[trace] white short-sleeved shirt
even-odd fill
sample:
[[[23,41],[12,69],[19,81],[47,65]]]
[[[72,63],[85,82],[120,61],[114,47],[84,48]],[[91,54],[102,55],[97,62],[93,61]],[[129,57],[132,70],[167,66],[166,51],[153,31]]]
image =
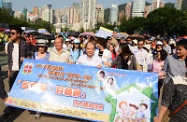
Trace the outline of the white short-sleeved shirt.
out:
[[[146,61],[147,65],[148,63],[147,59],[148,61],[148,52],[144,49],[138,49],[138,48],[132,52],[134,53],[134,54],[137,60],[137,61],[140,65],[144,65],[144,61]]]
[[[99,56],[95,56],[95,54],[92,58],[88,58],[88,56],[87,55],[84,55],[80,56],[76,63],[77,64],[86,65],[93,66],[97,66],[102,64],[102,60]]]

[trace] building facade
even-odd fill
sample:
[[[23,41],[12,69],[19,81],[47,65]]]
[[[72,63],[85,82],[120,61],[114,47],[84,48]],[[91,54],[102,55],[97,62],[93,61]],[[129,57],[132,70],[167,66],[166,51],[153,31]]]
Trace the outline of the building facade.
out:
[[[54,16],[53,18],[53,12],[52,5],[44,5],[42,9],[42,18],[43,20],[51,23],[52,24],[53,24],[53,20]]]
[[[111,3],[110,14],[110,24],[113,24],[118,22],[118,5],[112,4]]]
[[[181,10],[183,11],[187,11],[187,0],[183,0],[182,2],[182,6]]]
[[[156,9],[164,7],[165,4],[164,1],[158,0],[153,0],[152,5],[152,11],[154,11]]]
[[[3,1],[3,8],[4,8],[8,9],[12,11],[12,3],[9,1]]]
[[[182,8],[182,1],[184,0],[177,0],[175,6],[175,7],[177,10],[181,10]]]
[[[126,4],[125,11],[125,16],[127,20],[130,19],[130,18],[132,14],[132,3],[130,2]]]
[[[133,17],[143,17],[144,15],[145,4],[145,0],[134,0],[133,3],[132,16]]]
[[[14,16],[15,18],[19,18],[24,14],[20,11],[14,11]]]
[[[82,0],[82,12],[81,10],[82,16],[82,21],[83,29],[86,30],[91,29],[89,30],[94,29],[95,29],[96,23],[96,8],[97,0]]]
[[[32,9],[32,14],[37,15],[39,15],[39,8],[36,6],[35,5]]]

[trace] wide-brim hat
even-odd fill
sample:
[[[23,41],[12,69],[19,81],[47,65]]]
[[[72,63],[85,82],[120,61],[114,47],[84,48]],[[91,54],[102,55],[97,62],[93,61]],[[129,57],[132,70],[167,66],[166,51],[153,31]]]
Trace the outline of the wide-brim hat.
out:
[[[43,39],[38,39],[36,44],[37,48],[38,46],[42,46],[47,47],[47,40]]]

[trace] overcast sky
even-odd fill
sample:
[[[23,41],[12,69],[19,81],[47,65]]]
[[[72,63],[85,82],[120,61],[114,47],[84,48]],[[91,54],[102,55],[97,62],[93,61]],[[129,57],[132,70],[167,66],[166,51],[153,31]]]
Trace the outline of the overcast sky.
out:
[[[10,0],[12,3],[13,10],[18,10],[22,11],[25,6],[28,10],[31,10],[33,6],[36,6],[41,7],[46,4],[51,4],[53,5],[53,9],[61,9],[65,7],[66,6],[70,7],[70,5],[71,7],[73,2],[79,2],[82,0]],[[132,2],[134,0],[97,0],[99,1],[97,2],[102,4],[104,8],[111,7],[109,6],[113,3],[114,4],[120,4],[128,2]],[[171,2],[175,3],[177,1],[175,0],[163,0],[166,2]],[[145,0],[148,2],[152,2],[154,0]]]

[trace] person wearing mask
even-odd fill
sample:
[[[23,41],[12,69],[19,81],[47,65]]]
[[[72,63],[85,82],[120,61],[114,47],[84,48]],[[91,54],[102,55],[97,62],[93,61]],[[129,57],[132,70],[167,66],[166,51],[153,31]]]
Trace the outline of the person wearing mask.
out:
[[[133,50],[133,51],[137,49],[138,40],[136,39],[135,39],[131,42],[133,42],[132,45],[131,49]]]
[[[156,58],[157,59],[153,60],[152,68],[152,72],[159,73],[162,69],[164,65],[164,62],[167,56],[167,52],[164,50],[159,50],[161,51],[157,51]],[[160,96],[160,92],[161,86],[162,86],[164,81],[164,77],[159,77],[158,84],[158,98]]]
[[[116,65],[117,67],[117,69],[132,70],[137,70],[137,68],[136,59],[134,55],[131,51],[128,45],[124,43],[125,44],[120,44],[120,48],[121,52],[112,63],[108,62],[104,62],[104,64],[109,66],[111,67]]]
[[[54,48],[51,48],[53,49],[49,51],[50,54],[49,61],[53,61],[67,63],[72,63],[73,61],[71,57],[70,52],[64,49],[63,48],[63,39],[61,38],[56,38],[54,42]]]
[[[10,29],[10,36],[12,41],[8,43],[8,49],[7,47],[8,53],[8,71],[9,85],[9,89],[10,91],[15,81],[19,71],[22,63],[24,59],[25,58],[29,58],[30,56],[29,46],[28,43],[22,40],[21,41],[22,29],[20,27],[16,26],[12,26]],[[15,108],[13,107],[9,107],[5,108],[3,116],[11,115],[11,114],[15,112]],[[7,99],[5,98],[4,98],[5,100]]]
[[[70,50],[71,55],[73,59],[73,62],[76,63],[77,59],[81,56],[83,55],[83,51],[81,47],[81,43],[79,39],[75,39],[73,44],[73,48],[71,49]]]
[[[169,81],[173,82],[171,80],[172,78],[177,76],[186,77],[186,71],[185,60],[187,56],[187,44],[185,39],[181,39],[183,40],[178,41],[176,45],[176,54],[167,56],[167,57],[164,63],[164,66],[159,74],[159,77],[165,77],[164,83],[160,91],[160,95],[159,102],[162,98],[162,102],[163,100],[162,94],[164,89],[166,92],[167,87],[165,87],[169,82]],[[168,110],[168,106],[164,104],[161,102],[162,108],[161,106],[159,112],[160,114],[157,119],[162,120],[162,119],[164,120],[170,118],[169,115],[172,113],[169,110],[172,110],[170,109]],[[163,115],[161,115],[165,113],[167,114]],[[160,106],[160,102],[159,103],[159,107]]]
[[[99,38],[98,41],[97,46],[99,49],[100,50],[96,51],[97,53],[96,54],[101,58],[103,62],[112,62],[112,56],[111,52],[107,49],[107,45],[105,39],[103,38]]]
[[[102,67],[102,59],[97,55],[95,55],[95,44],[92,42],[88,42],[85,46],[86,51],[86,55],[83,55],[79,57],[76,63],[77,64],[86,65],[90,66],[94,66],[100,68]]]

